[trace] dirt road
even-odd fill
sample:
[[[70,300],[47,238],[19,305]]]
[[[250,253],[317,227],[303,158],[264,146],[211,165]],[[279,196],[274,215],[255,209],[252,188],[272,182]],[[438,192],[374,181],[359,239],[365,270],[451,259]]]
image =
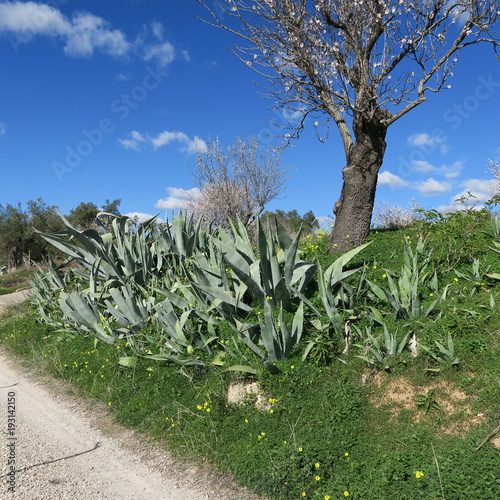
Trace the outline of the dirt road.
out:
[[[256,496],[234,488],[227,478],[221,478],[193,466],[180,464],[158,446],[148,442],[146,438],[113,424],[105,408],[100,403],[84,401],[68,395],[70,387],[62,382],[30,372],[4,352],[0,351],[0,424],[1,434],[0,457],[0,498],[16,500],[161,500],[259,500]]]

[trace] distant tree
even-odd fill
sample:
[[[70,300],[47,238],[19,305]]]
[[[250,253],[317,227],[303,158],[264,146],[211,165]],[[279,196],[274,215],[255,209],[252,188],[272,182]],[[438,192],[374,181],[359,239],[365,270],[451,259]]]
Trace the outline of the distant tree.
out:
[[[379,171],[384,159],[388,127],[426,100],[428,93],[436,93],[447,87],[460,51],[466,47],[480,43],[489,43],[495,48],[499,46],[498,21],[500,17],[500,4],[497,0],[220,0],[197,0],[211,12],[214,26],[223,28],[240,37],[247,46],[236,48],[242,61],[270,82],[269,95],[277,107],[299,117],[284,135],[287,142],[298,137],[308,116],[324,117],[337,127],[344,146],[345,160],[342,191],[334,207],[336,218],[329,244],[332,251],[342,251],[364,242],[369,232]]]
[[[8,204],[6,206],[0,205],[0,253],[2,262],[7,265],[7,270],[10,272],[14,270],[21,264],[24,247],[24,242],[26,233],[28,226],[28,218],[26,212],[22,210],[21,202],[16,206]]]
[[[56,206],[48,206],[41,197],[35,201],[31,200],[27,202],[27,209],[29,221],[29,227],[27,232],[26,245],[31,260],[39,262],[48,251],[53,251],[53,247],[44,240],[35,230],[45,233],[54,233],[63,229],[64,225],[60,217]]]
[[[100,208],[92,202],[82,202],[75,208],[70,210],[70,213],[68,217],[69,222],[79,229],[93,228],[96,226],[95,221],[99,212],[106,212],[115,215],[119,215],[119,207],[121,203],[121,199],[116,199],[112,201],[106,199],[104,204]]]
[[[373,222],[374,227],[377,227],[393,229],[400,229],[409,226],[419,219],[420,215],[418,214],[424,209],[412,200],[409,206],[405,207],[393,202],[389,203],[384,201],[382,205],[375,205]]]
[[[111,202],[109,199],[106,199],[104,204],[102,205],[101,210],[108,213],[115,215],[119,215],[120,214],[119,210],[119,206],[120,206],[122,200],[120,199],[116,199]]]
[[[98,207],[92,202],[81,202],[78,206],[70,210],[70,215],[69,213],[68,219],[71,224],[77,228],[89,228],[95,226],[95,219],[97,215],[100,211]]]
[[[116,199],[111,202],[107,198],[101,208],[101,211],[114,215],[120,215],[119,208],[121,203],[121,199]],[[108,216],[101,216],[100,218],[106,227],[111,224],[111,218]]]
[[[229,226],[230,222],[240,219],[248,228],[262,212],[268,203],[279,196],[285,190],[286,176],[291,167],[281,168],[281,152],[275,152],[260,145],[256,138],[248,140],[239,139],[223,148],[218,140],[205,142],[206,147],[197,149],[196,165],[192,171],[195,183],[200,191],[198,196],[189,201],[187,210],[196,217],[203,217],[207,220],[225,227]]]
[[[302,235],[305,236],[320,228],[319,227],[319,223],[312,211],[309,211],[302,216],[295,209],[287,212],[278,209],[274,212],[267,211],[262,214],[261,221],[264,226],[274,232],[277,220],[290,234],[295,235],[299,230],[302,225]]]
[[[27,209],[23,209],[21,202],[16,206],[8,204],[6,206],[0,205],[0,263],[7,265],[8,271],[13,271],[22,264],[29,266],[31,261],[40,261],[45,253],[50,251],[47,243],[34,229],[44,232],[55,232],[62,229],[63,225],[55,206],[48,206],[41,197],[35,201],[31,200],[27,204]]]

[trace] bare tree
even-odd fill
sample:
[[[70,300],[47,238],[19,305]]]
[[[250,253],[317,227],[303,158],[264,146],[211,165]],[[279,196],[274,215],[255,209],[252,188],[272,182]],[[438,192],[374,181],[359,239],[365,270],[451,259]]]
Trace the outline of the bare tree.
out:
[[[286,176],[291,167],[281,168],[281,151],[274,151],[269,148],[261,148],[257,139],[247,140],[239,139],[223,148],[218,140],[208,140],[202,148],[198,148],[195,168],[192,173],[200,194],[189,202],[187,209],[196,216],[203,216],[209,220],[226,227],[239,218],[248,227],[260,214],[268,203],[279,196],[285,190]]]
[[[217,4],[219,15],[211,9],[207,0],[199,0],[213,15],[212,25],[226,29],[242,38],[249,45],[236,48],[239,58],[266,78],[269,84],[269,95],[281,110],[301,113],[301,119],[283,136],[289,141],[297,138],[308,116],[322,116],[336,125],[343,142],[346,163],[342,170],[343,185],[340,197],[333,207],[336,219],[330,242],[331,251],[341,251],[364,242],[369,231],[379,170],[382,164],[386,148],[386,134],[389,126],[417,106],[426,101],[426,94],[446,88],[459,52],[467,46],[484,42],[499,47],[499,37],[495,27],[500,15],[500,1],[492,0],[219,0]]]

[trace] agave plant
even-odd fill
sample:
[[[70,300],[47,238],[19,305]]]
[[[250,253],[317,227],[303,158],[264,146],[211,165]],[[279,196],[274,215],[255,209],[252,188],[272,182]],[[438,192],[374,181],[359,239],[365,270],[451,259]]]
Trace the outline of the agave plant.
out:
[[[409,334],[407,334],[399,341],[395,333],[390,334],[385,324],[383,324],[383,334],[381,340],[371,334],[370,328],[366,328],[366,335],[362,333],[360,329],[354,326],[358,333],[363,339],[363,344],[355,344],[365,353],[357,356],[355,356],[366,361],[368,365],[379,370],[390,370],[393,364],[397,359],[408,344],[408,340]]]
[[[334,261],[324,273],[320,265],[318,271],[318,288],[322,303],[327,315],[333,324],[339,326],[342,321],[342,317],[339,311],[340,307],[347,303],[354,305],[350,299],[354,292],[353,287],[346,282],[347,278],[358,272],[361,268],[346,270],[344,268],[354,257],[371,243],[371,242],[357,247],[347,252]],[[315,310],[317,315],[321,317],[321,313]]]
[[[46,234],[40,233],[42,237],[69,257],[66,263],[76,262],[80,266],[75,272],[79,274],[93,286],[105,283],[109,286],[124,285],[131,282],[145,285],[153,269],[158,269],[151,248],[151,235],[150,228],[154,223],[155,217],[136,227],[131,219],[125,216],[118,216],[110,214],[100,213],[96,220],[102,232],[91,229],[80,231],[76,229],[61,215],[66,229],[56,234]],[[112,232],[108,232],[107,228],[98,219],[103,216],[112,217]]]
[[[415,250],[412,249],[410,243],[405,239],[404,262],[396,282],[388,269],[386,273],[388,287],[383,287],[369,280],[366,280],[374,294],[382,301],[389,303],[393,310],[395,317],[406,318],[413,316],[427,316],[436,308],[437,304],[446,298],[448,287],[447,285],[439,295],[438,291],[438,282],[436,272],[432,273],[430,267],[430,255],[427,250],[423,239],[419,238]],[[422,308],[422,286],[428,286],[432,291],[431,295],[435,297],[424,311]]]
[[[247,229],[240,221],[237,228],[233,226],[234,239],[222,232],[220,243],[220,248],[228,268],[230,268],[235,278],[246,287],[254,303],[269,301],[271,305],[283,307],[286,311],[293,311],[297,302],[296,297],[303,292],[316,268],[315,263],[300,261],[299,254],[300,229],[293,241],[280,223],[276,224],[276,235],[269,234],[265,235],[262,225],[257,220],[257,235],[259,252],[258,257],[254,252]]]

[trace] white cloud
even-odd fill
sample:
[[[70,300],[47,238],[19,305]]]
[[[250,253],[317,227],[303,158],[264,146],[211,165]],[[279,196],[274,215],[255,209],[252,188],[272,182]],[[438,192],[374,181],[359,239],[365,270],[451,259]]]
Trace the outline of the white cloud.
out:
[[[16,43],[28,42],[38,35],[62,38],[65,42],[64,51],[67,55],[75,57],[87,57],[92,55],[95,50],[100,50],[105,53],[116,57],[125,55],[129,50],[130,46],[121,30],[111,29],[105,20],[90,13],[78,12],[70,19],[65,16],[58,10],[50,6],[33,2],[5,2],[0,4],[0,32],[9,32],[17,35]]]
[[[173,45],[165,40],[164,34],[165,29],[162,23],[158,22],[154,22],[143,26],[141,33],[137,36],[134,43],[134,47],[138,55],[146,61],[150,61],[154,59],[162,66],[167,66],[176,58],[177,54]],[[189,63],[189,55],[187,51],[180,51],[181,58]]]
[[[470,197],[468,205],[473,205],[479,203],[483,203],[491,199],[494,193],[494,190],[490,180],[469,179],[460,184],[464,189],[452,197],[452,200],[455,205],[460,205],[462,203],[454,201],[463,197],[468,198]]]
[[[425,133],[421,133],[417,134],[414,134],[409,137],[408,138],[408,142],[410,145],[415,147],[422,146],[430,145],[434,144],[434,142],[431,138],[429,134]]]
[[[158,149],[169,144],[173,141],[177,141],[183,143],[188,144],[191,142],[189,138],[185,133],[177,131],[176,132],[164,131],[155,138],[150,139],[154,149]]]
[[[437,149],[439,149],[441,153],[446,153],[449,151],[449,147],[446,143],[446,136],[442,136],[440,128],[435,130],[433,135],[426,133],[420,133],[414,134],[408,137],[407,141],[410,146],[419,148],[430,154]]]
[[[442,167],[444,174],[446,178],[451,179],[455,178],[459,176],[463,167],[463,162],[459,161],[457,161],[452,165],[448,167],[444,166]]]
[[[182,147],[181,150],[190,153],[194,153],[198,150],[204,153],[207,149],[206,142],[202,140],[195,136],[192,141],[185,133],[177,131],[175,132],[163,131],[158,137],[154,138],[150,138],[154,149],[158,149],[169,144],[174,141],[181,143]]]
[[[93,54],[94,49],[99,49],[108,54],[116,57],[125,55],[129,49],[129,44],[126,40],[125,36],[120,30],[112,30],[108,28],[108,23],[101,18],[89,13],[78,13],[73,17],[71,29],[67,33],[67,42],[64,50],[66,54],[76,57],[81,56],[89,56]]]
[[[147,145],[152,146],[155,150],[168,145],[173,142],[181,143],[181,151],[191,154],[195,153],[199,151],[203,153],[207,150],[206,142],[195,136],[194,139],[190,139],[185,133],[178,131],[165,131],[161,133],[156,137],[145,136],[139,132],[135,131],[131,131],[130,136],[132,138],[120,139],[117,140],[127,149],[133,149],[140,152],[143,145]]]
[[[428,162],[423,160],[417,160],[412,163],[412,166],[415,171],[425,173],[425,172],[434,171],[436,170],[436,167],[432,165]]]
[[[97,50],[114,57],[123,57],[133,52],[146,61],[156,60],[161,66],[168,66],[176,57],[176,52],[173,45],[164,39],[164,26],[157,21],[144,27],[141,34],[136,37],[133,43],[128,42],[125,34],[120,29],[113,29],[107,21],[91,13],[82,11],[74,13],[71,17],[64,16],[57,8],[36,2],[7,1],[0,3],[0,33],[4,32],[15,35],[11,39],[11,43],[17,45],[30,42],[37,36],[45,36],[62,40],[64,44],[64,52],[68,55],[74,57],[90,57]],[[189,55],[186,50],[180,54],[185,61],[189,61]]]
[[[144,60],[149,61],[155,57],[162,66],[166,66],[174,60],[175,56],[175,52],[174,48],[172,44],[168,42],[164,42],[162,43],[148,46],[144,48]]]
[[[393,188],[400,188],[409,186],[409,183],[405,181],[400,177],[389,172],[389,171],[385,171],[378,174],[378,185],[387,185]]]
[[[13,32],[22,34],[29,38],[37,34],[56,35],[60,35],[66,33],[70,26],[69,21],[56,9],[47,5],[40,4],[33,2],[11,2],[7,1],[0,4],[0,30]]]
[[[416,189],[424,196],[434,196],[443,194],[450,191],[452,187],[451,183],[446,181],[442,182],[437,181],[430,177],[428,180],[420,183],[416,185]]]
[[[118,143],[119,142],[127,149],[132,149],[137,151],[141,151],[141,143],[145,143],[146,139],[141,133],[136,131],[133,131],[130,133],[131,139],[118,139]]]
[[[154,217],[155,216],[147,213],[137,212],[130,212],[125,214],[123,214],[135,220],[140,223],[144,222]],[[159,223],[163,223],[164,219],[158,217],[154,220]]]
[[[434,172],[432,173],[443,175],[447,178],[451,179],[459,176],[461,171],[463,167],[464,162],[460,161],[456,161],[451,165],[443,165],[438,167],[432,164],[425,160],[416,160],[412,162],[412,167],[416,172],[425,173]]]
[[[155,205],[156,208],[168,210],[176,210],[181,209],[186,207],[187,203],[191,200],[196,198],[200,194],[200,190],[198,188],[194,188],[187,190],[180,188],[171,187],[167,187],[166,189],[169,195],[166,199],[159,199]]]
[[[154,37],[161,41],[162,40],[164,39],[164,26],[159,22],[152,22],[150,26],[151,27],[151,31]]]
[[[6,128],[4,123],[0,123],[0,135],[4,135],[6,132]]]

